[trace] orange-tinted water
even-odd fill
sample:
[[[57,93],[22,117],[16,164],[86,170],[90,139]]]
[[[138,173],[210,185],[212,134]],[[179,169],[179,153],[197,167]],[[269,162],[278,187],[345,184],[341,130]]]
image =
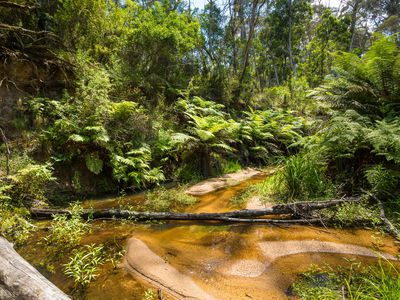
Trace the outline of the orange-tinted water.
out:
[[[81,244],[109,244],[116,243],[124,245],[129,237],[134,237],[142,241],[155,253],[180,272],[189,276],[203,289],[218,299],[287,299],[285,292],[294,280],[297,274],[305,271],[313,264],[344,265],[350,263],[345,259],[354,258],[365,263],[375,262],[376,258],[340,254],[318,253],[303,253],[281,257],[269,262],[260,248],[261,243],[277,241],[317,241],[356,245],[370,248],[396,255],[398,250],[393,239],[371,230],[354,230],[328,229],[306,226],[281,227],[265,225],[225,225],[213,223],[204,223],[174,222],[144,225],[114,221],[95,221],[92,232],[84,237]],[[132,276],[123,268],[115,268],[108,262],[100,268],[99,277],[89,285],[84,294],[78,297],[86,299],[143,299],[144,292],[152,285]],[[254,178],[244,183],[199,197],[199,202],[187,211],[206,212],[225,211],[230,210],[229,198],[249,184],[257,182],[262,178]],[[47,255],[44,246],[37,242],[45,233],[37,232],[34,238],[36,242],[32,242],[20,250],[24,257],[38,267]],[[126,205],[142,201],[143,195],[91,202],[90,206],[101,208],[117,207],[122,203]],[[52,274],[40,269],[52,281],[66,292],[71,293],[74,284],[62,274],[60,266],[56,266],[56,272]],[[264,267],[257,276],[249,277],[255,269],[247,269],[253,264]],[[67,257],[61,258],[60,264],[65,263]]]

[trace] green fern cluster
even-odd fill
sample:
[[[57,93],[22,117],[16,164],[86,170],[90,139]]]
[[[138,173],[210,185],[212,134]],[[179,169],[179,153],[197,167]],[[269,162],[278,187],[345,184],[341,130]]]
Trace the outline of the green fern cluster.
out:
[[[288,152],[288,147],[299,139],[305,123],[304,119],[296,116],[293,112],[276,111],[268,110],[263,111],[250,109],[244,112],[240,117],[227,113],[224,106],[211,101],[207,101],[198,97],[186,97],[178,102],[177,109],[181,117],[181,127],[184,132],[174,132],[171,136],[171,144],[180,151],[177,155],[184,160],[199,160],[199,165],[194,168],[200,170],[203,175],[212,175],[216,169],[221,168],[221,162],[225,159],[235,159],[245,164],[254,163],[265,163],[270,157]]]
[[[314,135],[300,142],[309,153],[323,156],[328,161],[328,171],[346,193],[360,193],[361,188],[368,189],[377,196],[388,198],[396,197],[400,183],[398,175],[400,167],[400,50],[393,37],[380,37],[361,58],[349,53],[340,54],[336,59],[336,71],[332,76],[328,77],[325,83],[310,94],[314,99],[327,101],[337,110],[323,128]]]
[[[382,118],[388,115],[397,115],[400,111],[399,99],[400,97],[400,51],[396,41],[396,35],[388,37],[381,37],[375,41],[368,51],[361,58],[353,53],[339,53],[335,60],[335,72],[327,78],[324,84],[311,93],[311,97],[320,101],[328,101],[335,108],[341,110],[353,109],[364,115],[368,115],[371,119],[377,119]]]

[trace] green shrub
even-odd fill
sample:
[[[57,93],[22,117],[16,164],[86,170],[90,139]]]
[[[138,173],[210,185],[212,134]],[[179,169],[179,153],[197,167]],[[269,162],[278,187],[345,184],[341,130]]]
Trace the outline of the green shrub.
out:
[[[392,161],[397,164],[400,164],[400,119],[398,118],[389,121],[385,119],[381,121],[376,121],[375,126],[368,131],[367,138],[373,148],[373,151],[376,155],[385,157],[387,161]]]
[[[400,174],[398,171],[391,170],[386,168],[382,165],[376,165],[369,168],[365,171],[365,176],[370,186],[370,189],[373,194],[379,197],[380,196],[388,197],[393,196],[397,192],[397,188],[399,184]]]
[[[31,232],[35,230],[35,226],[28,221],[29,213],[26,209],[20,208],[5,208],[0,210],[0,229],[1,235],[11,242],[18,244],[22,244],[26,242],[30,236]]]
[[[222,163],[223,170],[223,174],[232,173],[240,171],[242,167],[238,160],[227,160],[226,161]]]
[[[370,220],[371,224],[376,226],[381,223],[380,215],[380,211],[376,206],[372,206],[369,204],[364,202],[358,203],[353,203],[349,202],[343,204],[339,206],[334,214],[335,220],[340,225],[345,226],[349,226],[353,224],[357,225],[361,221]]]
[[[273,176],[268,177],[262,181],[256,184],[252,184],[241,190],[236,193],[230,200],[231,205],[238,208],[243,208],[248,201],[253,197],[259,197],[261,203],[266,202],[274,202],[280,200],[276,198],[276,175],[271,175]]]
[[[75,247],[80,243],[82,236],[90,230],[89,224],[83,220],[80,216],[82,208],[79,204],[72,204],[70,209],[71,215],[70,217],[63,215],[54,215],[53,220],[49,233],[45,239],[49,249],[57,254],[60,249],[65,250]]]
[[[11,183],[13,187],[12,189],[11,196],[12,200],[20,205],[25,204],[31,205],[34,202],[46,202],[45,192],[45,188],[47,184],[55,180],[53,176],[53,172],[52,168],[50,164],[45,164],[41,165],[37,164],[29,164],[29,165],[17,171],[17,173],[11,176]]]
[[[105,257],[103,249],[103,245],[93,245],[86,245],[82,248],[73,250],[72,255],[68,263],[64,265],[64,274],[74,279],[75,285],[81,286],[85,286],[89,284],[97,275],[98,267],[105,261]]]
[[[9,158],[10,173],[14,175],[17,171],[22,169],[26,167],[31,164],[34,164],[33,160],[24,152],[23,153],[15,152],[17,153],[12,152],[10,157]],[[6,176],[6,159],[7,159],[6,155],[3,155],[5,150],[4,148],[3,150],[4,145],[0,146],[0,176]]]

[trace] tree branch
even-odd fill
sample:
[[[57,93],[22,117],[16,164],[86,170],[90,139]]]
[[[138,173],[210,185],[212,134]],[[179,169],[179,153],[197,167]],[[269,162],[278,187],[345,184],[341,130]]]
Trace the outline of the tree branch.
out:
[[[106,209],[102,210],[94,209],[84,209],[81,214],[82,218],[87,219],[114,218],[121,219],[128,219],[140,221],[153,220],[190,220],[213,221],[234,222],[265,223],[269,223],[273,224],[278,223],[321,223],[321,219],[298,219],[302,216],[309,216],[310,211],[314,210],[318,210],[331,207],[348,202],[358,202],[360,198],[350,198],[346,199],[337,199],[328,201],[314,202],[301,202],[286,204],[280,204],[269,208],[258,210],[241,210],[219,213],[191,213],[169,212],[139,212],[127,210],[115,209]],[[64,209],[31,209],[31,216],[34,218],[43,218],[48,219],[58,214],[67,215],[71,215],[71,211]],[[268,216],[266,215],[291,215],[296,220],[284,219],[258,219],[258,217]]]
[[[10,8],[24,10],[32,10],[38,8],[38,6],[30,6],[24,5],[17,3],[8,1],[0,0],[0,7]]]

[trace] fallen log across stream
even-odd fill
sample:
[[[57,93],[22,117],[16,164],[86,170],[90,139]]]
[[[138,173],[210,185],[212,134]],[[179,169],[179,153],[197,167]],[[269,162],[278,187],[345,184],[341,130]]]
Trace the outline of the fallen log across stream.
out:
[[[22,258],[13,248],[12,244],[0,236],[0,299],[5,300],[68,300],[70,298],[49,281],[42,275],[31,265]]]
[[[342,199],[336,199],[328,201],[298,202],[286,204],[279,204],[268,208],[255,210],[240,210],[218,213],[191,213],[169,212],[141,212],[117,209],[83,209],[80,216],[85,219],[107,219],[111,218],[118,219],[129,219],[137,221],[158,220],[174,220],[197,221],[211,221],[234,222],[259,223],[282,224],[286,223],[303,224],[311,224],[322,223],[325,221],[318,218],[308,218],[311,211],[333,207],[344,203],[360,201],[360,198],[346,198]],[[31,209],[31,217],[34,218],[48,219],[53,217],[53,215],[70,215],[71,211],[64,209]],[[290,215],[290,218],[273,219],[269,218],[259,218],[269,215]]]

